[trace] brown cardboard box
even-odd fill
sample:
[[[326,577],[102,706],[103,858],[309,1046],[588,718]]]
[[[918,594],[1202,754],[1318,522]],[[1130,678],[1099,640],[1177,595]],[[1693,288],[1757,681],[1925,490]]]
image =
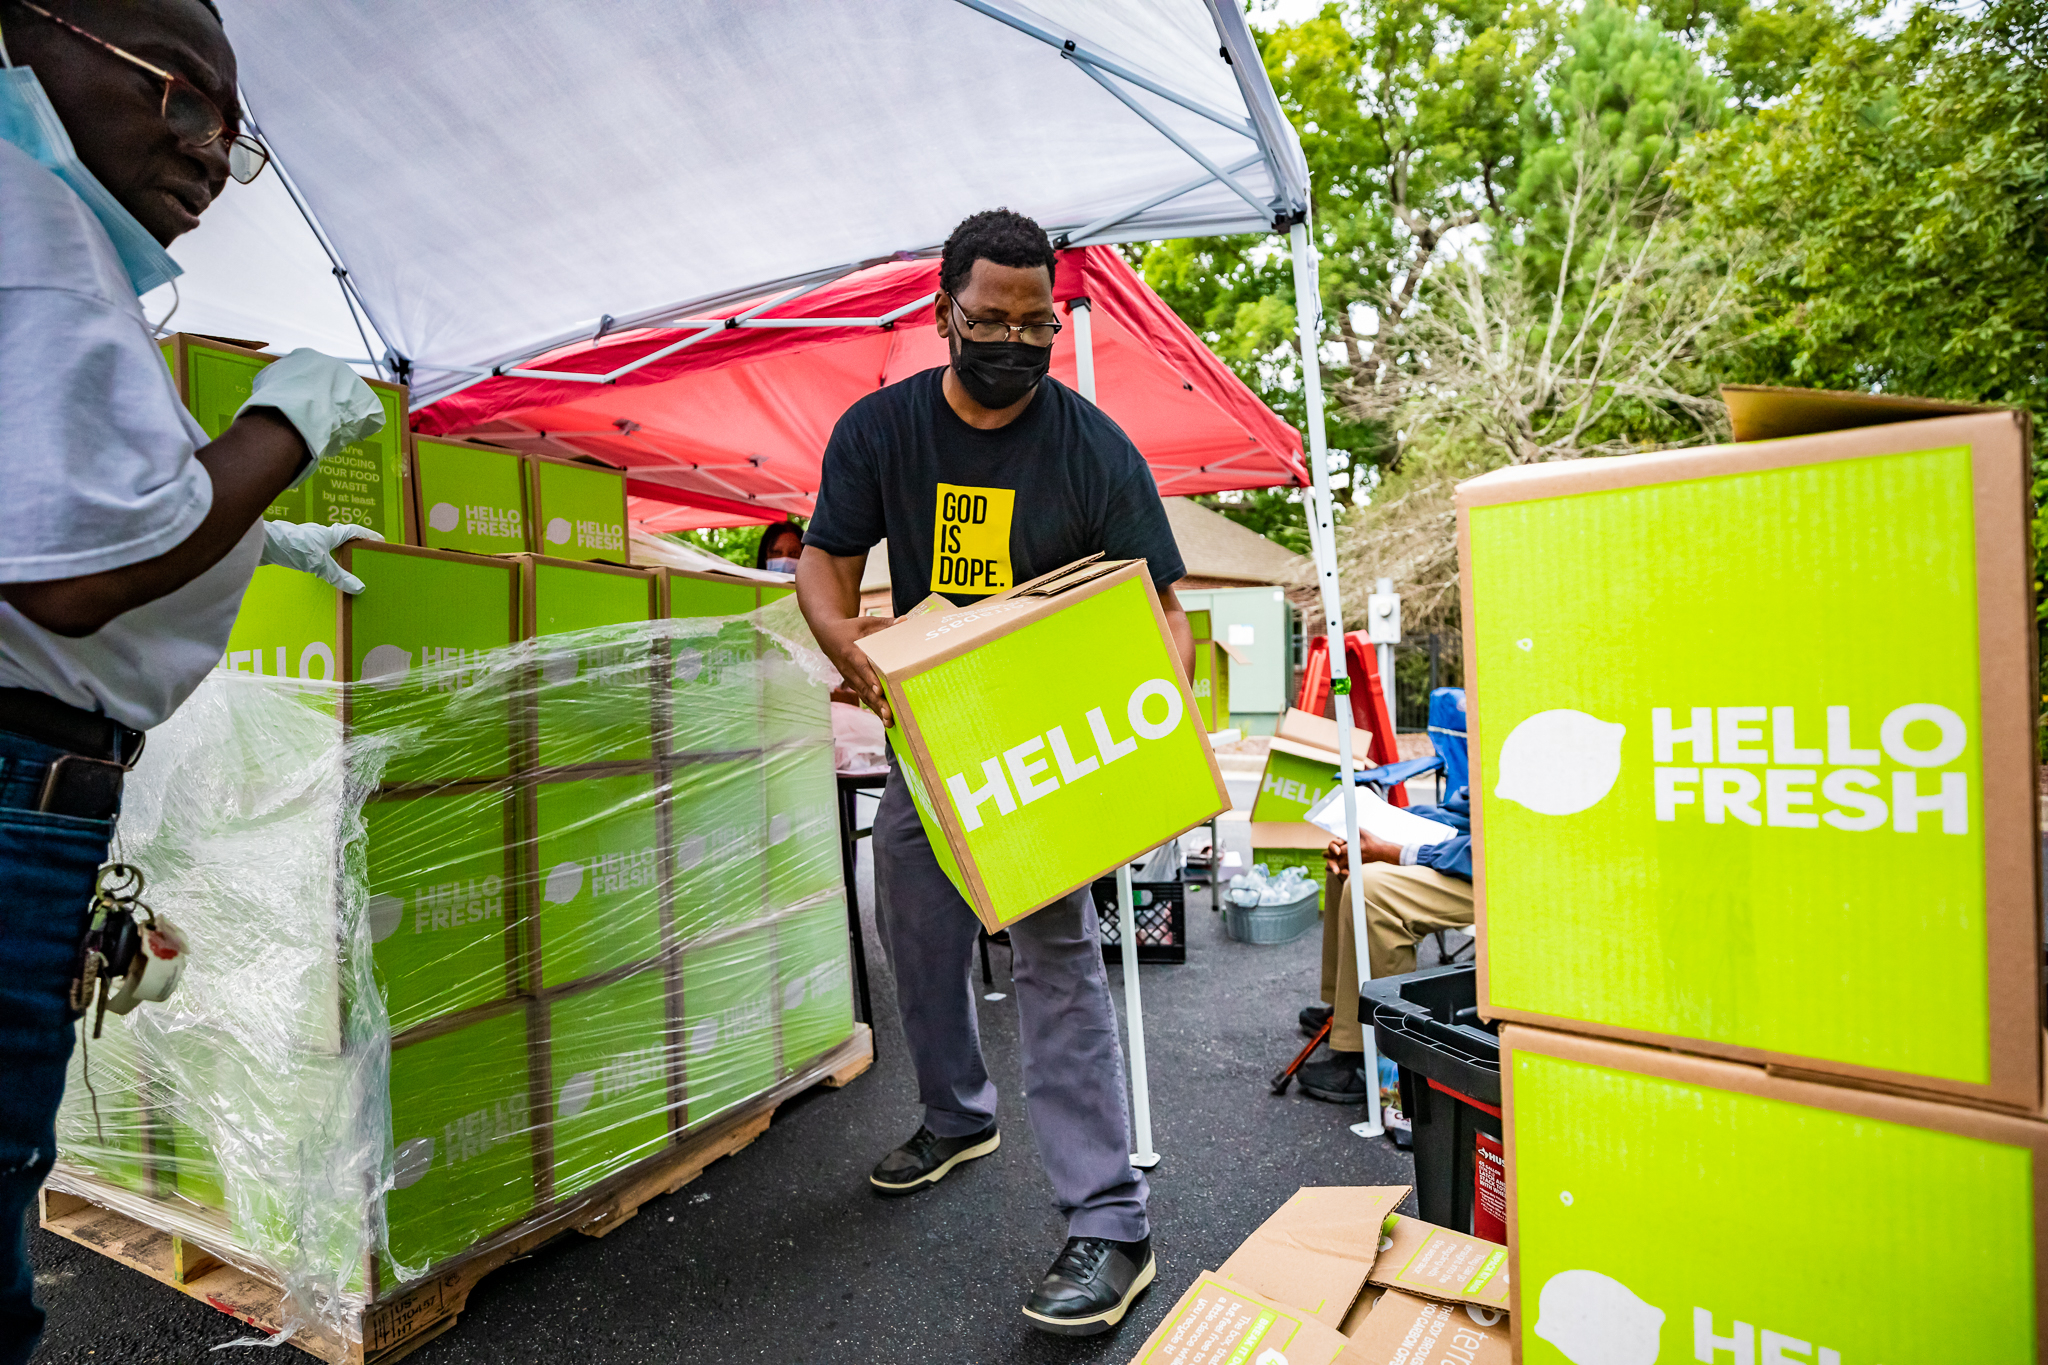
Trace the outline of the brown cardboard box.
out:
[[[1911,399],[1792,390],[1728,389],[1737,444],[1507,468],[1461,484],[1457,494],[1470,740],[1477,783],[1472,811],[1481,1015],[2039,1114],[2044,1102],[2034,620],[2029,562],[2029,421],[2025,414]],[[1556,717],[1615,735],[1603,793],[1517,796],[1501,757],[1522,726]],[[1540,724],[1525,752],[1552,774]],[[1828,795],[1855,786],[1863,815]]]
[[[1517,1360],[1542,1365],[1588,1357],[1587,1344],[1612,1347],[1602,1360],[1787,1360],[1862,1363],[2047,1361],[2041,1327],[2048,1318],[2048,1123],[1961,1104],[1785,1078],[1759,1067],[1511,1024],[1501,1030]]]
[[[1131,1365],[1248,1365],[1276,1357],[1287,1365],[1331,1365],[1347,1347],[1346,1338],[1314,1317],[1230,1284],[1212,1271],[1199,1276],[1131,1360]]]
[[[1356,1328],[1346,1334],[1352,1341],[1335,1365],[1508,1365],[1513,1358],[1513,1338],[1506,1311],[1469,1304],[1454,1304],[1421,1298],[1388,1289]]]
[[[1408,1193],[1410,1187],[1303,1187],[1237,1248],[1218,1271],[1222,1278],[1311,1314],[1323,1324],[1339,1331],[1360,1295],[1378,1252],[1377,1230]]]
[[[1505,1311],[1511,1298],[1508,1249],[1499,1244],[1400,1215],[1387,1217],[1369,1279],[1379,1286],[1443,1301]]]
[[[1336,783],[1333,775],[1340,764],[1338,723],[1291,707],[1276,729],[1251,810],[1251,843],[1254,848],[1321,850],[1330,842],[1328,832],[1306,822],[1307,811]],[[1372,733],[1354,726],[1352,732],[1354,763],[1359,770],[1371,766]]]

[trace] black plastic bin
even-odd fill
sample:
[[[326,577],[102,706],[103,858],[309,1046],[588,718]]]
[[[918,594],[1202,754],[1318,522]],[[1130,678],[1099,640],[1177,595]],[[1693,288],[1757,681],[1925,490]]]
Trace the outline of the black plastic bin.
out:
[[[1422,1220],[1504,1241],[1504,1211],[1498,1157],[1502,1129],[1499,1045],[1495,1029],[1477,1018],[1475,967],[1466,963],[1364,982],[1361,988],[1361,1016],[1370,1011],[1379,1053],[1397,1064],[1402,1108],[1411,1121],[1417,1199]],[[1475,1221],[1478,1181],[1483,1173],[1488,1193]]]
[[[1134,922],[1137,933],[1138,961],[1142,964],[1178,964],[1186,961],[1187,932],[1184,883],[1179,881],[1134,881]],[[1095,880],[1091,889],[1097,910],[1099,939],[1106,964],[1122,963],[1121,928],[1116,891],[1116,879],[1113,875]]]

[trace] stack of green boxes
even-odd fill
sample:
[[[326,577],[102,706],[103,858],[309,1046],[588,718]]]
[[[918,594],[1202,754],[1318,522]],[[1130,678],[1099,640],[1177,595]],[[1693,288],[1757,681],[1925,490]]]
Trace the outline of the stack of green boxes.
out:
[[[614,471],[423,437],[407,465],[403,390],[377,467],[404,496],[379,526],[389,543],[354,542],[337,556],[366,586],[357,597],[280,567],[257,571],[220,669],[281,679],[301,732],[290,747],[260,698],[231,745],[193,746],[172,783],[235,785],[235,764],[269,761],[260,781],[293,793],[344,875],[314,900],[362,909],[370,960],[353,962],[346,926],[338,968],[299,1012],[325,1022],[295,1031],[291,1048],[336,1057],[354,1100],[311,1103],[297,1125],[251,1116],[295,1107],[251,1039],[268,1028],[204,985],[208,954],[197,952],[171,1028],[149,1012],[115,1022],[92,1048],[101,1117],[75,1084],[62,1118],[65,1162],[125,1191],[202,1210],[266,1264],[299,1264],[337,1221],[385,1229],[386,1249],[342,1277],[342,1290],[376,1295],[539,1211],[551,1210],[811,1065],[854,1033],[827,692],[746,615],[784,589],[602,561],[626,559],[624,479]],[[389,1134],[394,1167],[381,1207],[317,1208],[276,1171],[363,1123]],[[280,828],[239,809],[222,812],[201,835],[164,831],[157,851],[224,884],[260,886]],[[209,431],[225,426],[264,356],[183,336],[167,347],[175,379]],[[310,800],[343,762],[363,790]],[[176,749],[183,711],[152,742]],[[157,905],[196,928],[207,914]],[[277,773],[300,756],[321,773]],[[359,805],[362,839],[347,835]]]
[[[1231,659],[1223,643],[1213,638],[1210,611],[1206,609],[1191,609],[1186,612],[1195,645],[1195,666],[1191,684],[1191,690],[1207,732],[1213,735],[1230,728],[1229,684]]]
[[[1739,443],[1703,450],[1502,470],[1460,488],[1467,658],[1473,662],[1481,1013],[1501,1022],[1518,1358],[1529,1365],[2012,1362],[2042,1360],[2048,1292],[2048,1128],[2044,1113],[2032,589],[2028,571],[2028,423],[2022,415],[1855,395],[1733,390]]]

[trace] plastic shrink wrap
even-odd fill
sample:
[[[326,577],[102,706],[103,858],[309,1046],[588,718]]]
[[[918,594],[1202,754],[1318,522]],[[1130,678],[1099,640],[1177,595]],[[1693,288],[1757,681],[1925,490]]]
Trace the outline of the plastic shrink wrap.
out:
[[[283,570],[263,570],[224,665],[169,722],[150,734],[117,833],[117,852],[148,877],[144,900],[178,923],[192,945],[183,986],[75,1050],[52,1185],[194,1242],[283,1288],[292,1332],[346,1342],[367,1306],[492,1241],[604,1195],[606,1182],[758,1096],[815,1068],[854,1033],[827,679],[789,602],[746,617],[636,621],[574,630],[581,618],[650,614],[629,600],[647,584],[625,570],[548,588],[546,562],[468,561],[499,568],[483,603],[434,602],[422,553],[356,557],[384,618],[465,612],[468,633],[372,616],[368,592],[336,635],[331,598],[294,623],[290,595],[312,592]]]

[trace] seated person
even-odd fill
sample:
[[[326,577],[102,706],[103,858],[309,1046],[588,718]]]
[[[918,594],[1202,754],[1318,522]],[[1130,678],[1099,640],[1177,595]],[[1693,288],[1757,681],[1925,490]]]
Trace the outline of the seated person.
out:
[[[1414,814],[1454,826],[1460,833],[1438,843],[1400,846],[1361,831],[1360,871],[1368,939],[1368,962],[1373,979],[1414,971],[1417,941],[1440,929],[1470,929],[1474,921],[1474,895],[1471,881],[1469,789],[1462,788],[1440,806],[1412,807]],[[1305,1032],[1313,1035],[1326,1017],[1332,1020],[1326,1059],[1304,1065],[1297,1076],[1304,1093],[1334,1103],[1364,1103],[1367,1091],[1362,1075],[1363,1042],[1347,868],[1347,844],[1342,838],[1331,840],[1324,852],[1328,878],[1323,908],[1322,1006],[1305,1008],[1300,1019]]]

